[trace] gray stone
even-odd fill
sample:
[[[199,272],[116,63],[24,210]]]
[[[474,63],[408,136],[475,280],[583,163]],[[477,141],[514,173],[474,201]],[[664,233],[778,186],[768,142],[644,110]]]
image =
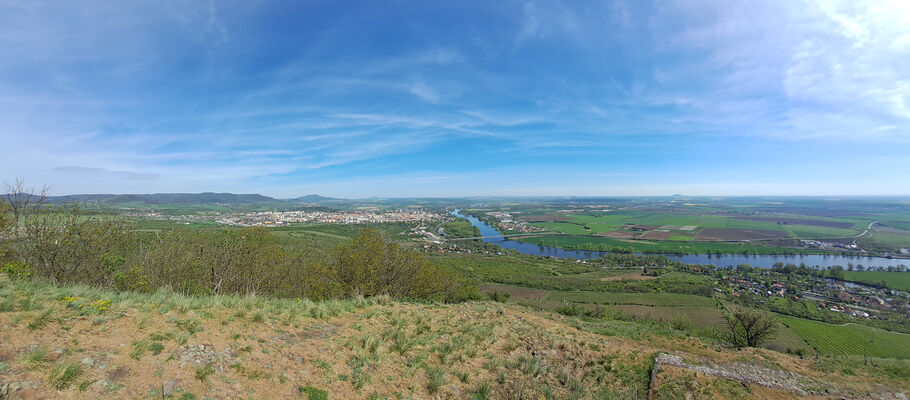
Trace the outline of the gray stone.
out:
[[[89,384],[89,388],[96,389],[100,388],[102,389],[106,387],[110,382],[104,379],[101,379],[94,382],[90,385]]]
[[[47,359],[50,361],[56,361],[62,357],[65,353],[62,348],[56,348],[54,351],[48,354]]]
[[[173,395],[176,390],[177,386],[177,382],[173,380],[169,380],[162,383],[162,395],[165,397]]]
[[[85,357],[87,358],[83,358],[81,361],[82,364],[85,365],[90,368],[94,366],[95,361],[91,358]]]

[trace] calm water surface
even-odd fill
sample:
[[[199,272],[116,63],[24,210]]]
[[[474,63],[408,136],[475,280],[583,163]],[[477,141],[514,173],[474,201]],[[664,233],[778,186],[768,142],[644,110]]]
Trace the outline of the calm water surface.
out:
[[[839,255],[711,255],[704,254],[678,255],[667,255],[672,260],[690,264],[713,264],[720,267],[733,266],[746,263],[757,267],[771,268],[776,262],[798,265],[802,262],[811,267],[818,266],[823,268],[838,265],[846,267],[848,264],[878,267],[884,267],[902,265],[910,265],[910,260],[904,259],[892,259],[881,257],[855,257]],[[481,236],[485,237],[483,242],[496,244],[503,248],[516,250],[525,254],[540,256],[550,256],[560,258],[590,259],[599,257],[609,252],[568,250],[559,248],[525,243],[505,238],[492,226],[472,216],[463,215],[456,209],[451,214],[465,219],[480,230]]]

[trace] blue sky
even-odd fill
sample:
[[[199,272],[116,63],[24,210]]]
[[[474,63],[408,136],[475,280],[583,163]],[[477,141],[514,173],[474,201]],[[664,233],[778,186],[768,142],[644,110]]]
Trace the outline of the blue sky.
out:
[[[291,197],[312,193],[343,197],[499,195],[805,195],[910,194],[910,3],[903,1],[530,1],[526,2],[280,1],[96,1],[0,1],[0,181],[20,177],[35,185],[52,184],[55,194],[229,191]]]

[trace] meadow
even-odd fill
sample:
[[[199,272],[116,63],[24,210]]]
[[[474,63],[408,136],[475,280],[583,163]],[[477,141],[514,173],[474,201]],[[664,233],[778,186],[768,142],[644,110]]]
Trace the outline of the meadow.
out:
[[[865,271],[843,271],[843,278],[847,281],[866,283],[905,291],[910,290],[910,272]],[[910,259],[907,264],[910,265]]]
[[[586,226],[596,233],[601,233],[614,230],[624,225],[649,225],[656,226],[673,225],[678,226],[693,225],[702,228],[718,228],[779,231],[797,232],[808,237],[833,237],[854,235],[858,233],[868,224],[867,220],[854,220],[830,218],[814,218],[819,221],[848,222],[854,226],[850,229],[820,226],[780,224],[774,222],[739,219],[734,216],[669,213],[650,211],[621,211],[607,213],[600,215],[573,215],[571,222]],[[783,214],[780,218],[793,218],[793,215]],[[797,216],[801,219],[812,219],[814,217]]]
[[[571,302],[591,304],[618,305],[639,305],[661,307],[713,307],[717,306],[717,301],[708,297],[675,293],[618,293],[575,291],[552,291],[544,298],[547,300],[563,302]]]

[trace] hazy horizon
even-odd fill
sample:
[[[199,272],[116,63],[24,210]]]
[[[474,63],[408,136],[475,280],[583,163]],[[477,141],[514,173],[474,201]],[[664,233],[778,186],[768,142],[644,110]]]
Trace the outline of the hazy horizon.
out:
[[[897,196],[910,195],[910,4],[898,1],[637,2],[620,0],[570,3],[539,1],[438,3],[126,2],[0,2],[0,180],[23,177],[30,186],[54,185],[53,194],[214,192],[257,193],[283,199],[312,193],[332,197],[603,196]]]

